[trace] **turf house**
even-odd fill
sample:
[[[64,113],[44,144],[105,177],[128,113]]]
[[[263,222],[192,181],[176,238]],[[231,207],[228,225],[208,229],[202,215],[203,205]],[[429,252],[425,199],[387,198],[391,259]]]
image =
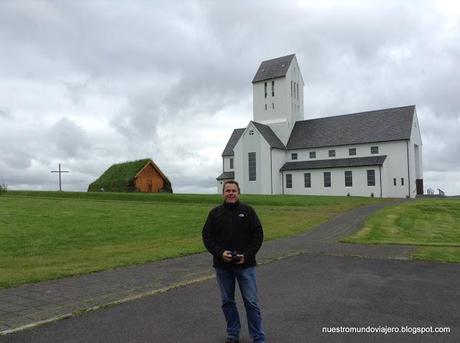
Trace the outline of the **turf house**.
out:
[[[90,192],[106,191],[111,192],[150,192],[154,193],[161,192],[167,192],[172,193],[172,188],[169,180],[151,159],[143,159],[140,160],[115,164],[108,169],[95,181],[89,185],[88,190]]]
[[[217,178],[217,189],[220,194],[224,180],[235,180],[239,182],[242,192],[248,194],[288,194],[358,196],[412,198],[423,192],[422,143],[415,105],[304,120],[303,78],[295,54],[265,61],[261,63],[253,79],[253,119],[246,127],[234,129],[222,153],[223,171]]]

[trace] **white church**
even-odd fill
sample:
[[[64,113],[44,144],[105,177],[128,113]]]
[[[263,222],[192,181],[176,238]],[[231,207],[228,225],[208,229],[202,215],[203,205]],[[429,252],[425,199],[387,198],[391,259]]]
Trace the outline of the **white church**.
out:
[[[224,171],[217,178],[218,193],[222,191],[223,182],[227,180],[238,180],[243,194],[279,194],[356,196],[410,198],[423,193],[422,143],[415,105],[320,118],[304,120],[304,83],[295,54],[262,62],[253,79],[253,120],[244,128],[234,129],[222,154]]]

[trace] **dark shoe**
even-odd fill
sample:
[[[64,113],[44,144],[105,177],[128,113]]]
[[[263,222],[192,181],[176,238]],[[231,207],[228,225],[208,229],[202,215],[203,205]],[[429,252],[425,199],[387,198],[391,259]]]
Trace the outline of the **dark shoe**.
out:
[[[226,343],[239,343],[239,340],[234,338],[227,338],[225,342]]]

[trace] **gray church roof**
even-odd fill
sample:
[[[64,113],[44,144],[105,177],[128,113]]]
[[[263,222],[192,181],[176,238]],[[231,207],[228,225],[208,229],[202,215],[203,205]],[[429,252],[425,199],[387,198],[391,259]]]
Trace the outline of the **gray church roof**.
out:
[[[393,108],[336,116],[300,121],[296,122],[290,136],[287,146],[282,143],[278,137],[269,126],[256,122],[252,122],[262,135],[271,147],[281,149],[303,149],[333,146],[348,145],[401,140],[409,140],[411,135],[412,122],[415,111],[415,105]],[[234,130],[221,156],[234,156],[233,149],[244,132],[245,128],[240,128]]]
[[[269,60],[263,61],[260,66],[253,79],[252,83],[254,83],[266,80],[286,76],[287,71],[295,55],[296,54],[285,56]]]
[[[281,149],[286,149],[285,145],[281,141],[278,137],[272,130],[269,126],[257,122],[251,121],[264,138],[271,147]],[[234,152],[233,150],[235,146],[239,140],[246,128],[240,128],[234,130],[221,156],[234,156]]]
[[[222,156],[233,156],[234,154],[233,150],[238,141],[243,133],[245,129],[246,128],[237,128],[239,129],[234,129],[234,130],[222,154]]]
[[[278,137],[272,130],[269,126],[256,122],[252,121],[252,122],[257,129],[262,135],[269,145],[274,148],[281,149],[286,149],[285,145],[284,145]]]
[[[301,149],[345,145],[390,141],[410,139],[413,118],[415,111],[415,105],[402,107],[385,109],[317,119],[298,121],[295,124],[287,144],[287,149]]]
[[[234,173],[233,171],[231,172],[224,172],[215,179],[217,180],[223,180],[234,179]]]
[[[387,155],[381,155],[377,156],[354,158],[331,159],[321,160],[301,161],[291,162],[287,162],[281,167],[280,171],[306,170],[311,169],[336,168],[350,167],[382,165]]]

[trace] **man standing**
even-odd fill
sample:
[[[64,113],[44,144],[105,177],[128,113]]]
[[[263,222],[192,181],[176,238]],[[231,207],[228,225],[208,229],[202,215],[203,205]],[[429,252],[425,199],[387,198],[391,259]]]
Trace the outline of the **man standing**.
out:
[[[224,203],[210,211],[202,232],[204,245],[213,256],[213,266],[216,271],[216,278],[220,289],[222,300],[222,308],[227,324],[227,338],[226,343],[238,343],[241,325],[235,299],[235,284],[237,279],[241,291],[247,316],[249,333],[254,342],[265,343],[265,337],[262,325],[261,312],[258,301],[255,269],[256,263],[255,256],[261,246],[263,239],[263,229],[254,208],[239,202],[240,191],[238,183],[234,181],[226,181],[223,186],[223,193]]]

